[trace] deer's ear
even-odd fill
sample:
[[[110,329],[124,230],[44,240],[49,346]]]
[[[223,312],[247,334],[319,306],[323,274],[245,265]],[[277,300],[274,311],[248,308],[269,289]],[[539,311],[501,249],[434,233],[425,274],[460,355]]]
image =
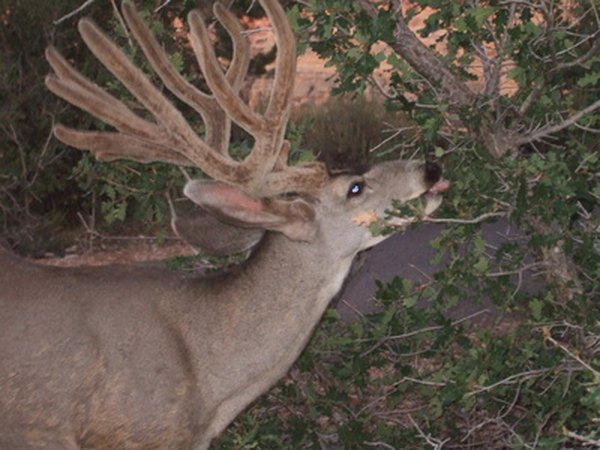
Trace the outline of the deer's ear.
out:
[[[198,252],[214,256],[227,256],[251,250],[259,243],[265,233],[264,229],[250,228],[245,228],[225,223],[209,212],[190,202],[186,202],[185,207],[172,208],[172,218],[171,225],[176,234]]]
[[[291,239],[308,241],[312,239],[316,233],[315,212],[312,206],[302,199],[286,200],[273,198],[257,199],[226,183],[215,181],[204,181],[194,180],[187,183],[184,189],[184,194],[192,201],[224,222],[237,226],[251,228],[259,228],[281,232]]]

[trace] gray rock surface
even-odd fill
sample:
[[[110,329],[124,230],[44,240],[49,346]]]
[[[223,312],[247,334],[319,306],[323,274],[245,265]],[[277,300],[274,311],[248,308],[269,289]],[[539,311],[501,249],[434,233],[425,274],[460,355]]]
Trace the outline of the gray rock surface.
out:
[[[430,263],[436,253],[429,244],[443,229],[443,225],[435,224],[424,224],[401,234],[394,235],[362,256],[357,263],[359,265],[347,282],[337,300],[336,306],[342,318],[347,321],[355,320],[358,315],[375,311],[376,279],[387,284],[397,276],[417,282],[424,282],[436,271],[443,268],[444,261],[435,266]],[[492,223],[484,224],[482,228],[483,237],[489,246],[496,247],[505,241],[527,243],[524,234],[505,220],[499,220]],[[497,311],[489,299],[463,298],[449,313],[452,318],[462,318],[485,309],[489,310],[491,314],[483,314],[477,318],[481,321],[490,320]],[[511,280],[515,286],[528,292],[534,292],[541,288],[541,282],[529,271],[525,271],[521,280],[516,276]]]

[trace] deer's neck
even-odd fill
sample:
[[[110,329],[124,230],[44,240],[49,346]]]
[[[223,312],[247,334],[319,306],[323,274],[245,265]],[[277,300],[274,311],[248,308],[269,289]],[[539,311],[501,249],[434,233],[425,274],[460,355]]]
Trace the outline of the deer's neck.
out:
[[[318,245],[293,242],[280,235],[268,234],[261,248],[240,274],[215,280],[214,298],[198,300],[195,314],[210,315],[210,320],[203,320],[204,329],[193,332],[194,342],[190,344],[200,352],[212,355],[211,366],[200,369],[215,402],[225,404],[226,397],[243,388],[249,401],[263,392],[284,375],[305,346],[331,299],[340,288],[352,262],[352,257],[339,258],[329,249]],[[238,407],[244,402],[232,402]]]
[[[265,323],[260,331],[264,332],[266,338],[278,337],[280,344],[286,340],[285,336],[302,336],[305,343],[324,312],[330,300],[340,288],[349,270],[353,257],[338,257],[332,249],[312,243],[294,242],[279,234],[274,233],[266,235],[266,241],[254,260],[250,262],[248,269],[237,281],[242,291],[253,296],[234,302],[236,307],[240,307],[247,315],[239,317],[239,327],[245,323],[257,330],[252,318],[260,317]]]

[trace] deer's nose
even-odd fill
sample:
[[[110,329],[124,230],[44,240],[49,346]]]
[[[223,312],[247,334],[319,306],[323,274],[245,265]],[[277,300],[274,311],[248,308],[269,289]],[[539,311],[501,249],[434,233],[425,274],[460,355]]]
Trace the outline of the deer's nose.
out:
[[[432,162],[426,162],[425,167],[425,178],[426,182],[432,185],[439,181],[441,178],[442,173],[442,169],[440,165],[436,163]]]

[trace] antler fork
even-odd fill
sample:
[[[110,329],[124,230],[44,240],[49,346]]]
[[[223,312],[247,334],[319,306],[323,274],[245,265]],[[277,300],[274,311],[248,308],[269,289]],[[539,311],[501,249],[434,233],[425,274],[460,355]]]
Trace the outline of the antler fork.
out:
[[[325,167],[318,163],[309,163],[292,167],[287,165],[289,146],[284,137],[290,113],[291,99],[296,69],[296,53],[293,33],[277,0],[259,0],[272,23],[277,47],[275,78],[265,112],[261,115],[252,110],[238,95],[249,64],[249,49],[238,20],[219,2],[214,5],[215,14],[232,38],[234,55],[227,74],[222,71],[210,42],[207,29],[198,11],[191,11],[188,17],[191,44],[212,96],[200,91],[184,79],[169,62],[168,56],[152,35],[132,4],[124,0],[122,7],[124,17],[150,64],[167,89],[200,114],[206,129],[203,139],[195,132],[182,115],[138,67],[89,19],[79,21],[80,34],[91,51],[155,118],[152,122],[134,113],[122,102],[80,74],[52,46],[47,49],[46,56],[54,72],[46,78],[46,84],[52,92],[114,127],[117,131],[83,131],[57,125],[53,132],[62,141],[81,150],[89,150],[100,160],[128,159],[146,163],[156,161],[198,167],[212,178],[234,184],[254,195],[264,197],[290,192],[317,192],[327,178]],[[242,162],[232,159],[228,152],[231,121],[243,128],[254,138],[254,148]]]

